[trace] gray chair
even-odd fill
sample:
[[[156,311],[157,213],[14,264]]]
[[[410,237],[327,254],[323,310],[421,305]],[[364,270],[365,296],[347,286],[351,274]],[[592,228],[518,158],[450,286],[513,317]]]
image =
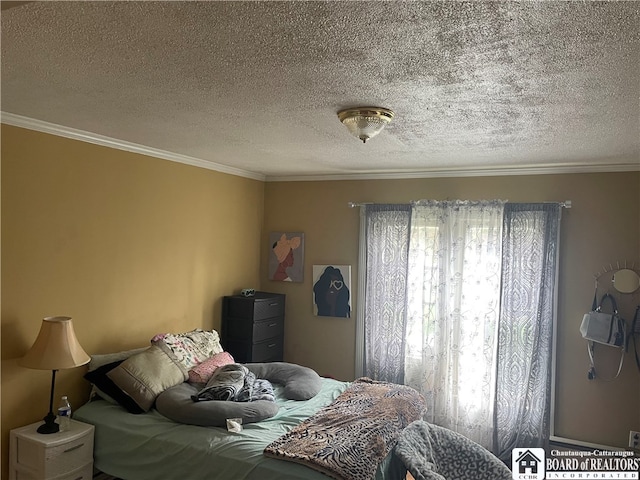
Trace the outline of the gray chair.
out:
[[[510,469],[494,455],[483,447],[457,432],[422,421],[414,421],[403,431],[394,450],[395,455],[401,459],[409,472],[417,480],[512,480],[512,475]]]

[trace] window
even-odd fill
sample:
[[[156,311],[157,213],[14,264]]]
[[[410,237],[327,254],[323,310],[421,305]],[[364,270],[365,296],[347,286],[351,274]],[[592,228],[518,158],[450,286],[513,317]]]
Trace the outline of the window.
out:
[[[551,338],[555,316],[555,291],[560,204],[512,204],[500,202],[444,202],[426,201],[404,206],[365,206],[361,244],[366,253],[364,308],[361,329],[363,333],[363,374],[382,380],[399,382],[412,386],[424,394],[428,404],[427,420],[463,434],[500,455],[516,447],[541,447],[548,438],[550,393],[548,389],[550,374]]]

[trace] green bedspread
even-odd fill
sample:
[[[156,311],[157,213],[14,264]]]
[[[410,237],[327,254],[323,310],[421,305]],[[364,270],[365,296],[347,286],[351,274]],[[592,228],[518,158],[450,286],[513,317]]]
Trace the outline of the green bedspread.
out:
[[[295,401],[284,399],[281,387],[275,385],[276,400],[281,409],[275,417],[256,423],[245,425],[241,433],[229,433],[226,429],[215,427],[204,427],[180,424],[166,418],[153,409],[148,413],[137,415],[129,413],[119,406],[100,400],[87,403],[75,412],[74,419],[95,425],[95,439],[94,464],[97,469],[114,476],[129,480],[328,480],[326,476],[305,466],[268,457],[263,454],[265,447],[321,408],[332,403],[350,384],[330,379],[324,379],[320,394],[308,401]],[[404,478],[403,466],[397,458],[389,456],[377,471],[375,480],[393,480]]]

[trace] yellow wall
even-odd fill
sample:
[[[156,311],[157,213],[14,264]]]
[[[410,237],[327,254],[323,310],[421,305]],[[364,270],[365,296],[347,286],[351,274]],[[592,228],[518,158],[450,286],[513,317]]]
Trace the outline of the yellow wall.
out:
[[[267,274],[268,248],[263,255],[261,271],[263,289],[285,293],[287,297],[285,356],[289,361],[311,365],[321,373],[348,380],[354,377],[354,360],[356,299],[351,303],[355,314],[349,319],[314,317],[312,307],[312,265],[317,264],[343,264],[352,266],[352,295],[357,296],[358,261],[359,208],[348,208],[347,202],[400,203],[418,199],[505,199],[511,201],[557,201],[572,200],[574,208],[563,210],[560,259],[556,425],[555,435],[599,444],[626,447],[629,429],[640,430],[640,372],[636,369],[632,354],[627,354],[621,378],[609,383],[587,381],[588,358],[585,344],[578,331],[583,314],[591,307],[595,274],[618,260],[640,262],[640,173],[626,173],[423,179],[406,180],[267,183],[265,189],[265,217],[263,239],[265,245],[270,231],[299,231],[305,233],[305,277],[303,283],[269,282]],[[640,291],[632,295],[616,294],[623,315],[630,321],[635,305],[640,304]],[[599,357],[598,366],[606,373],[615,371],[617,357]]]
[[[65,315],[72,316],[77,337],[88,354],[110,352],[148,344],[150,338],[158,332],[178,332],[198,328],[220,328],[221,296],[236,293],[242,287],[259,285],[260,234],[262,230],[264,183],[256,181],[8,126],[2,124],[1,275],[2,296],[1,329],[2,380],[1,401],[3,479],[7,474],[8,431],[12,428],[40,420],[47,413],[51,372],[25,369],[16,364],[35,340],[44,316]],[[86,368],[61,371],[57,374],[55,408],[61,394],[68,394],[73,405],[78,406],[88,398],[88,384],[81,377]]]

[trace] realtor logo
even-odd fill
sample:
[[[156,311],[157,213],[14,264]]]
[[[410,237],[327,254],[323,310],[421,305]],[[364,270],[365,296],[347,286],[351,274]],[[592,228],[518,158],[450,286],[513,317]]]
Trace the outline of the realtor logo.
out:
[[[512,452],[512,478],[515,480],[544,480],[545,476],[545,451],[541,448],[515,448]]]

